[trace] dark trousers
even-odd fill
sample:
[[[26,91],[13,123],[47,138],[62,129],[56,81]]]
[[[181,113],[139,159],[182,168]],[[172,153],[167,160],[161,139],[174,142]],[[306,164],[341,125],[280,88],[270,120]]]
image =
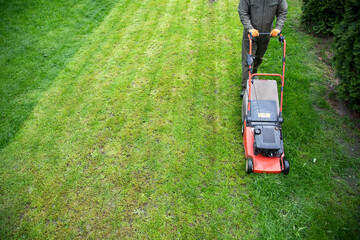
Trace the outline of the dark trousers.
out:
[[[268,45],[270,40],[270,36],[265,35],[261,35],[261,36],[253,38],[252,45],[252,56],[255,57],[252,67],[253,67],[253,73],[257,73],[258,68],[262,62],[263,61],[263,57],[268,47]],[[247,56],[249,53],[249,45],[250,45],[248,37],[248,33],[245,29],[244,32],[242,42],[242,89],[246,89],[247,83],[249,76],[249,67],[247,64]]]

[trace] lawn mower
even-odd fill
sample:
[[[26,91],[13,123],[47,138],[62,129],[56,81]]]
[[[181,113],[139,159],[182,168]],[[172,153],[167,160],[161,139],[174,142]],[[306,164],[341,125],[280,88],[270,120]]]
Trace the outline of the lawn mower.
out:
[[[246,160],[246,173],[281,173],[288,174],[290,168],[289,161],[285,158],[282,133],[281,125],[284,121],[282,117],[283,94],[285,71],[286,45],[286,41],[284,36],[279,33],[279,40],[283,45],[283,69],[282,74],[253,73],[252,64],[254,59],[252,56],[252,36],[249,32],[248,38],[250,43],[249,52],[247,56],[247,63],[249,66],[249,77],[245,93],[243,98],[242,115],[242,120],[243,124],[242,129],[243,138]],[[276,80],[260,80],[258,78],[263,76],[270,77],[280,77],[281,83],[280,106],[279,101],[277,82]],[[270,33],[259,33],[266,34],[270,35]]]

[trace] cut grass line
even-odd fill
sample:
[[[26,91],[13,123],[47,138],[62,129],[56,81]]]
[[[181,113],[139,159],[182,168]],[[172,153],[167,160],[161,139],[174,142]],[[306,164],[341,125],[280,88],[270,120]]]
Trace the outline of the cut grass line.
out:
[[[122,182],[120,186],[126,187],[117,193],[118,199],[122,204],[118,205],[114,225],[122,228],[119,236],[128,236],[141,226],[143,219],[144,213],[149,214],[154,210],[144,212],[143,205],[147,198],[139,193],[157,191],[148,182],[155,182],[158,177],[152,177],[150,170],[160,166],[156,161],[158,157],[156,151],[157,147],[152,145],[158,136],[151,136],[155,126],[163,123],[159,116],[153,113],[154,121],[146,113],[149,100],[149,91],[151,87],[162,90],[164,94],[170,89],[168,83],[172,76],[168,70],[177,71],[173,61],[167,61],[172,52],[171,45],[181,43],[181,33],[177,32],[179,25],[184,19],[174,12],[181,12],[179,1],[170,16],[177,16],[177,19],[169,19],[170,24],[164,24],[169,30],[170,34],[159,43],[163,47],[158,57],[153,55],[148,63],[146,57],[135,62],[132,57],[127,65],[118,69],[131,81],[130,88],[117,90],[111,85],[107,86],[100,74],[94,75],[92,71],[85,68],[78,72],[78,83],[67,86],[71,91],[58,94],[50,93],[48,100],[51,103],[54,96],[60,96],[59,101],[64,101],[63,106],[55,106],[53,113],[49,114],[50,104],[43,107],[47,115],[60,119],[68,119],[72,122],[58,123],[59,138],[64,146],[61,152],[66,163],[72,165],[80,163],[79,167],[75,167],[72,178],[74,182],[66,185],[75,189],[64,198],[59,198],[57,209],[65,207],[69,209],[69,217],[61,216],[56,222],[62,219],[70,221],[76,217],[75,209],[86,211],[91,215],[97,212],[100,206],[106,210],[103,205],[94,206],[95,197],[87,197],[87,201],[80,202],[76,199],[82,196],[90,195],[92,191],[98,190],[96,183],[104,176],[95,168],[97,160],[106,161],[118,171],[110,170],[108,165],[101,165],[108,173],[105,178]],[[202,89],[203,84],[211,84],[206,80],[207,74],[202,72],[206,63],[206,46],[202,45],[207,39],[210,34],[194,27],[192,40],[195,48],[201,49],[200,56],[194,55],[195,64],[190,67],[189,78],[197,87],[189,87],[190,92],[186,92],[191,108],[184,112],[172,112],[175,116],[180,115],[186,124],[174,120],[179,126],[183,125],[177,133],[180,139],[184,139],[187,145],[182,145],[180,141],[175,148],[169,145],[164,145],[177,155],[170,156],[163,156],[165,161],[175,160],[175,170],[173,177],[179,181],[185,181],[180,189],[175,185],[166,186],[174,190],[176,194],[170,197],[171,201],[176,206],[170,208],[175,221],[173,225],[169,225],[163,231],[168,234],[174,226],[182,227],[184,236],[195,236],[194,232],[200,231],[205,224],[209,225],[202,234],[205,238],[218,233],[218,224],[212,225],[207,208],[211,208],[212,216],[216,216],[218,211],[228,214],[234,214],[233,210],[226,210],[225,201],[217,197],[211,205],[205,203],[203,197],[199,198],[203,204],[196,203],[196,197],[187,203],[187,195],[194,195],[198,190],[199,183],[203,185],[204,194],[213,195],[211,191],[229,191],[233,194],[233,189],[222,189],[227,182],[226,177],[215,170],[216,175],[202,173],[198,178],[197,173],[212,163],[207,161],[203,163],[198,160],[205,160],[212,154],[208,144],[204,145],[203,141],[211,137],[207,131],[212,128],[202,114],[208,111],[206,101],[208,93]],[[120,95],[126,92],[121,102],[116,101],[111,104],[119,104],[126,111],[117,115],[117,109],[106,103],[107,98],[114,94]],[[149,85],[145,85],[148,75],[151,71],[132,73],[131,70],[143,66],[156,66],[152,70],[155,81]],[[116,167],[102,155],[108,153],[114,157],[118,156],[123,168]],[[229,197],[234,203],[233,207],[241,206],[241,198],[237,199],[243,193],[239,192]],[[74,102],[78,107],[85,129],[79,131],[75,120],[79,120]],[[93,189],[80,190],[77,186],[81,178],[85,184],[93,182]],[[92,63],[100,72],[103,65],[111,55]],[[206,17],[201,12],[206,13],[207,6],[197,2],[198,10],[202,20]],[[113,131],[118,117],[123,122],[119,131]],[[230,225],[234,236],[245,228],[239,229],[237,225]],[[200,21],[198,27],[209,32],[208,23]],[[64,131],[70,133],[69,138],[72,145],[68,145],[67,140],[61,135]],[[164,95],[157,98],[166,107],[168,97]],[[53,169],[52,177],[61,168],[65,169],[66,165],[61,164],[58,168]],[[196,210],[200,212],[187,220],[185,216]],[[141,47],[130,52],[135,55],[144,52]],[[210,184],[214,178],[219,180],[219,186]],[[96,225],[90,221],[86,223],[91,226],[101,227],[100,223]],[[107,112],[111,113],[115,118],[106,119]],[[85,84],[89,78],[97,83]],[[97,47],[97,51],[107,53],[103,48]],[[144,82],[140,85],[135,81],[142,78]],[[81,164],[79,159],[86,159],[88,163]],[[196,131],[204,125],[204,133]],[[36,212],[25,217],[31,220]],[[67,175],[64,179],[64,184],[70,180]],[[72,195],[73,191],[79,192],[80,196]],[[112,132],[118,132],[117,137],[112,137]],[[57,136],[57,132],[52,132],[51,137]],[[85,66],[82,62],[78,61],[78,66]],[[200,35],[202,42],[195,41]],[[86,57],[79,54],[78,59],[82,59]],[[83,171],[84,176],[78,174],[77,171]],[[109,213],[105,211],[104,222]],[[92,115],[81,115],[82,111]],[[119,174],[120,178],[114,176],[115,172]],[[185,174],[185,179],[177,175]],[[165,187],[162,192],[170,192]],[[140,229],[139,235],[146,233]],[[183,129],[187,129],[191,132],[185,133]],[[137,38],[134,34],[130,40]],[[88,88],[95,93],[87,92]],[[40,206],[49,203],[41,202]],[[121,79],[113,79],[115,83]],[[91,206],[90,210],[83,206]],[[76,93],[80,88],[81,94]],[[82,107],[81,102],[87,103]],[[76,94],[76,98],[69,98]],[[129,174],[135,178],[128,178]],[[208,191],[206,185],[211,186]],[[62,194],[56,192],[54,196]],[[51,127],[56,122],[51,122]],[[31,201],[36,203],[36,198]],[[152,120],[152,124],[146,123]],[[217,166],[222,168],[221,163]],[[97,56],[93,54],[88,57]],[[153,64],[159,62],[164,64]],[[70,157],[65,156],[70,153]],[[67,150],[70,146],[71,151]]]
[[[163,86],[166,94],[168,75],[167,67],[175,69],[174,65],[166,63],[164,65],[154,64],[160,61],[164,62],[168,57],[167,51],[171,51],[171,45],[165,44],[166,40],[178,42],[181,35],[175,32],[160,42],[166,47],[157,60],[153,55],[151,61],[142,63],[142,59],[136,58],[136,54],[144,52],[146,45],[130,52],[134,54],[126,66],[119,68],[131,84],[128,89],[115,89],[98,71],[104,68],[111,69],[113,64],[106,61],[114,57],[100,44],[108,44],[108,41],[97,40],[94,35],[89,45],[82,48],[59,79],[41,102],[19,138],[32,140],[20,143],[33,149],[37,160],[26,167],[26,172],[33,172],[37,177],[28,189],[31,189],[29,210],[22,217],[20,230],[29,228],[28,223],[35,219],[39,223],[28,235],[32,236],[45,228],[45,234],[51,235],[59,229],[67,228],[69,236],[76,236],[76,227],[82,229],[78,234],[86,234],[85,229],[102,229],[109,234],[109,226],[120,226],[122,231],[117,233],[118,236],[130,236],[139,226],[142,221],[141,207],[146,199],[139,194],[153,189],[146,184],[153,180],[146,166],[156,163],[156,153],[151,161],[153,149],[152,126],[144,128],[148,116],[143,111],[148,101],[149,86],[136,84],[133,79],[147,76],[149,72],[132,72],[132,68],[139,66],[161,66],[152,69],[155,79],[154,86]],[[112,215],[99,197],[108,195],[107,191],[120,182],[121,187],[111,198],[121,202]],[[86,217],[76,212],[87,212],[90,217],[98,214],[102,208],[102,223],[93,218],[84,225],[73,226],[68,223]],[[183,160],[188,165],[180,171],[185,172],[193,167],[191,163],[187,163],[186,159],[197,159],[196,152],[201,146],[194,148],[190,148]],[[190,184],[183,194],[196,190],[195,185],[199,180],[185,184]],[[174,208],[174,214],[180,222],[184,213]],[[126,93],[123,101],[119,103],[116,96],[122,92]],[[179,23],[170,19],[172,24],[162,25],[174,29]],[[171,14],[163,16],[175,16],[179,8],[173,8]],[[180,207],[190,214],[192,203],[184,208]],[[116,103],[126,111],[117,115],[118,109]],[[114,159],[121,160],[121,168],[113,163]],[[112,225],[104,225],[107,220],[115,219]],[[185,220],[184,232],[191,231]],[[98,52],[102,52],[106,57],[96,58]],[[205,62],[197,62],[194,72],[198,74],[195,70]],[[161,124],[160,116],[155,115],[158,120],[153,124]],[[205,217],[195,229],[201,229]],[[113,207],[115,200],[106,200]],[[195,123],[191,130],[195,130],[199,123]],[[103,236],[101,232],[95,232],[95,236]],[[43,180],[49,183],[41,188]],[[112,137],[114,131],[120,138]],[[132,35],[129,40],[136,39],[136,35]],[[116,107],[112,109],[109,99]],[[171,156],[176,162],[177,155]],[[96,72],[90,66],[95,65]],[[115,78],[113,82],[123,80]],[[150,162],[143,162],[150,157]],[[115,132],[119,122],[120,128]],[[208,234],[216,234],[213,230]],[[182,198],[186,203],[185,194]],[[188,140],[190,135],[184,135]],[[50,222],[44,219],[52,218]],[[165,98],[161,103],[166,104]],[[88,65],[84,60],[88,58]],[[23,132],[30,131],[30,135]],[[65,174],[59,176],[60,171]],[[178,2],[178,7],[183,6]],[[98,161],[103,161],[100,166]],[[36,136],[42,136],[41,140]],[[143,230],[138,234],[144,234]],[[191,78],[196,80],[197,76]]]

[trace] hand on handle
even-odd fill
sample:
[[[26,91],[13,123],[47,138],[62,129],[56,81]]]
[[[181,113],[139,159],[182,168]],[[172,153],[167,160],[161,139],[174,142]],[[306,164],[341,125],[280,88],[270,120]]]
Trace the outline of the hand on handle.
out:
[[[254,37],[258,37],[259,35],[259,34],[258,30],[254,29],[250,29],[249,32],[250,34],[251,32],[251,36]]]
[[[270,34],[271,37],[277,37],[280,33],[281,31],[280,30],[275,28],[275,29],[272,30]]]

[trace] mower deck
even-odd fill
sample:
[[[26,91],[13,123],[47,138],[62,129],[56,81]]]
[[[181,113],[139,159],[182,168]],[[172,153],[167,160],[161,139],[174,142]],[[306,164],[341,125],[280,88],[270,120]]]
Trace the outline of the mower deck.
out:
[[[244,133],[243,138],[245,150],[245,155],[247,159],[251,158],[252,162],[252,172],[257,173],[271,173],[275,174],[283,172],[283,170],[281,164],[281,157],[270,157],[264,156],[260,153],[259,152],[256,156],[254,153],[254,135],[253,128],[249,127],[244,127]]]

